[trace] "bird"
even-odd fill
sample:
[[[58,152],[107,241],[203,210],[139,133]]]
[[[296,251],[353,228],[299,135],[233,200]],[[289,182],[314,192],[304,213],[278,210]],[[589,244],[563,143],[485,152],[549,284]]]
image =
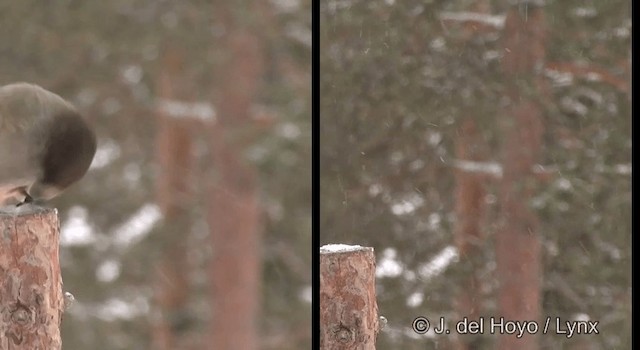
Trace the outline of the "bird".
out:
[[[96,133],[73,105],[58,95],[35,84],[19,82],[0,86],[0,207],[19,206],[29,203],[40,204],[57,196],[84,176],[92,161],[97,149]]]

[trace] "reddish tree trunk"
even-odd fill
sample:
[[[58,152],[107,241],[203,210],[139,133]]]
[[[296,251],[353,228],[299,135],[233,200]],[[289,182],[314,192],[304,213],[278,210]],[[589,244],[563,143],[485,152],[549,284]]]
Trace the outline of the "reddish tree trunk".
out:
[[[540,97],[539,82],[536,74],[543,67],[545,51],[545,25],[543,19],[543,8],[531,5],[511,6],[506,18],[504,36],[505,56],[503,60],[503,70],[506,81],[505,87],[510,104],[505,110],[503,125],[503,159],[504,173],[500,187],[501,225],[496,235],[496,249],[497,271],[499,281],[498,298],[498,315],[504,317],[505,321],[540,321],[541,298],[541,267],[539,225],[537,216],[529,206],[536,187],[536,177],[530,171],[540,158],[543,129],[541,110],[536,101]],[[536,335],[526,335],[520,339],[513,335],[499,335],[498,340],[498,349],[513,349],[534,350],[539,348],[539,341]]]
[[[259,349],[259,328],[258,317],[260,301],[261,270],[260,237],[260,208],[258,198],[257,177],[255,169],[243,160],[243,143],[230,137],[241,128],[248,126],[249,113],[262,73],[262,54],[258,38],[248,31],[230,26],[226,46],[229,57],[220,74],[222,89],[218,99],[218,121],[211,131],[214,166],[217,171],[215,184],[212,188],[209,219],[213,252],[210,267],[212,316],[210,349],[229,349],[250,350]]]
[[[484,211],[484,198],[485,192],[483,184],[483,176],[457,168],[455,172],[456,186],[456,225],[454,231],[454,239],[462,263],[471,267],[461,284],[454,304],[459,319],[466,317],[472,320],[478,320],[480,315],[480,308],[481,302],[479,294],[480,284],[475,272],[482,239],[481,222]],[[480,161],[487,155],[483,153],[485,149],[474,120],[470,118],[463,121],[456,140],[456,157],[461,160]],[[468,337],[459,337],[453,341],[453,348],[459,350],[468,350],[475,341],[474,335]]]
[[[155,299],[159,311],[158,315],[153,321],[152,348],[156,350],[177,349],[182,342],[176,331],[177,324],[183,316],[189,290],[189,283],[187,277],[185,233],[189,231],[189,226],[186,208],[193,204],[189,191],[189,176],[192,165],[192,139],[187,120],[175,118],[160,109],[157,116],[159,128],[156,142],[157,160],[159,172],[156,188],[157,202],[164,216],[166,239],[172,243],[166,244],[156,268]],[[159,87],[159,95],[161,99],[170,100],[185,96],[177,96],[173,86],[180,85],[178,77],[183,73],[180,53],[173,47],[165,53]]]

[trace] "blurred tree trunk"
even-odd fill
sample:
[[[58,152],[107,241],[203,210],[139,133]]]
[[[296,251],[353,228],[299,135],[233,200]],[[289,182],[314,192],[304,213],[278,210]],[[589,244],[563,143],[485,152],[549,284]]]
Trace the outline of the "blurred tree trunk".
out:
[[[156,189],[157,201],[165,219],[164,236],[165,243],[162,252],[162,256],[156,267],[155,298],[159,311],[153,322],[152,344],[154,349],[160,350],[179,349],[181,344],[179,331],[186,315],[185,306],[189,292],[188,269],[186,265],[186,243],[189,225],[187,208],[193,204],[189,191],[189,176],[192,166],[192,141],[187,118],[178,119],[165,110],[157,109],[159,129],[156,142],[156,154],[159,171]],[[182,54],[177,48],[171,47],[165,53],[158,87],[160,100],[172,100],[186,97],[177,95],[185,89],[179,78],[183,73]]]
[[[538,74],[543,66],[545,53],[545,28],[543,8],[524,0],[520,5],[511,6],[508,12],[503,33],[505,53],[502,65],[505,82],[504,86],[506,98],[509,102],[500,121],[503,134],[503,178],[499,187],[500,212],[500,227],[496,235],[496,255],[499,284],[498,295],[498,315],[504,317],[506,321],[540,321],[542,267],[541,266],[539,226],[538,217],[529,205],[537,187],[536,178],[531,170],[540,159],[543,131],[542,112],[538,102],[542,92]],[[519,339],[514,335],[499,335],[497,348],[506,350],[515,349],[532,350],[540,348],[538,335],[526,335]]]
[[[486,175],[457,167],[455,171],[455,206],[456,220],[454,230],[454,241],[460,257],[461,264],[465,267],[463,278],[454,299],[454,307],[458,320],[467,317],[471,320],[478,320],[481,315],[482,300],[480,290],[480,281],[477,274],[481,264],[481,249],[484,239],[482,229],[482,222],[485,211],[484,199]],[[476,122],[478,116],[470,109],[468,115],[462,122],[458,129],[455,145],[456,158],[465,161],[487,161],[488,148],[479,132]],[[492,32],[496,29],[471,21],[464,21],[463,26],[463,41],[470,42],[488,32]],[[482,335],[456,335],[452,340],[452,349],[459,350],[468,350],[480,347]],[[469,11],[474,13],[491,14],[491,5],[487,0],[473,2],[469,4]]]
[[[229,349],[252,350],[259,348],[259,311],[261,291],[260,210],[256,169],[245,161],[244,154],[247,141],[239,138],[250,126],[250,111],[263,74],[263,54],[260,41],[255,32],[245,26],[245,20],[237,18],[233,7],[238,5],[234,3],[220,2],[219,7],[226,34],[220,49],[226,55],[216,77],[219,87],[216,100],[218,120],[211,129],[212,154],[217,177],[211,190],[209,220],[213,252],[210,267],[212,317],[210,337],[207,348],[225,350]]]
[[[482,175],[463,169],[456,169],[455,174],[456,183],[455,206],[456,218],[454,233],[454,239],[462,264],[467,267],[465,274],[454,303],[458,319],[465,317],[474,320],[478,320],[480,315],[481,299],[479,294],[480,284],[476,274],[482,239],[481,223],[484,210],[484,197],[485,193]],[[456,140],[456,159],[470,161],[482,161],[486,156],[486,149],[478,132],[473,116],[463,121]],[[460,337],[453,340],[453,349],[460,350],[472,349],[472,344],[476,342],[478,336]]]

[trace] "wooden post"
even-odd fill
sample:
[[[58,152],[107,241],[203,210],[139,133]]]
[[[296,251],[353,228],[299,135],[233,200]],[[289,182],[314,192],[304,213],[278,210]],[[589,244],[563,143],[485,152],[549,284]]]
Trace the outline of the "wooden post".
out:
[[[0,211],[0,350],[16,349],[43,350],[61,350],[60,325],[64,304],[59,258],[59,223],[56,209],[42,208],[28,204],[8,212]]]
[[[368,247],[337,245],[327,245],[320,248],[320,349],[325,350],[351,349],[366,350],[374,350],[376,337],[379,330],[379,323],[375,289],[375,256],[372,248]]]

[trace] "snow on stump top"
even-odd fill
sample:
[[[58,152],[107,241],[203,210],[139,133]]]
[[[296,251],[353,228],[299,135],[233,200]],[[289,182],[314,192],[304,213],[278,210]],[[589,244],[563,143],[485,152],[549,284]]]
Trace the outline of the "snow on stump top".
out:
[[[335,253],[341,253],[359,251],[363,250],[368,251],[374,252],[372,247],[363,247],[359,245],[334,244],[328,244],[320,247],[320,254]]]

